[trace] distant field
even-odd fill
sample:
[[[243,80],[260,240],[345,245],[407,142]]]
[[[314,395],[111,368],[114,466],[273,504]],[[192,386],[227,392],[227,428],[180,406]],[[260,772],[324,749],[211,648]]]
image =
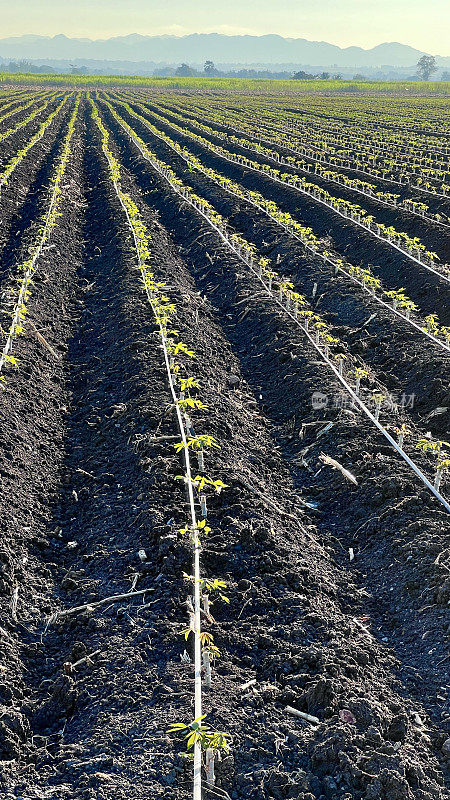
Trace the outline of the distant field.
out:
[[[449,683],[450,515],[450,197],[448,84],[197,80],[23,76],[8,77],[0,88],[0,664],[0,723],[1,797],[9,800],[448,800],[449,716],[445,693]]]
[[[62,74],[58,75],[0,73],[0,82],[13,85],[20,84],[85,87],[94,86],[117,86],[156,87],[164,89],[217,89],[223,91],[266,92],[273,93],[322,91],[327,92],[357,92],[411,94],[445,94],[450,92],[450,82],[438,81],[423,82],[383,81],[325,80],[308,80],[304,81],[284,80],[266,80],[214,78],[134,77],[116,75],[100,76],[91,75],[83,76]]]

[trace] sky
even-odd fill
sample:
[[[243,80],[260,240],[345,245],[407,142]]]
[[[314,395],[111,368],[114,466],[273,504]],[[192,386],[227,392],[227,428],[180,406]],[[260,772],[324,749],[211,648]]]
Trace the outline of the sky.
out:
[[[343,47],[354,45],[369,48],[386,41],[397,41],[437,55],[450,55],[450,0],[229,0],[218,2],[214,0],[12,0],[0,0],[0,38],[28,34],[53,35],[61,33],[71,37],[104,38],[132,33],[147,35],[167,34],[182,35],[197,32],[203,33],[210,32],[259,35],[273,33],[288,37],[324,41]]]

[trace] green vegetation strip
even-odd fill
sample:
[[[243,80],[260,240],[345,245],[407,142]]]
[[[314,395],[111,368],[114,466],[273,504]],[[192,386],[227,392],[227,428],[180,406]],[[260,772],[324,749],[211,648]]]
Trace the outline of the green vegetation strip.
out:
[[[370,268],[365,268],[352,265],[337,257],[324,246],[308,226],[303,225],[292,218],[288,212],[281,211],[274,201],[268,200],[260,193],[248,190],[215,170],[206,166],[185,147],[184,148],[122,101],[118,101],[130,115],[137,119],[155,135],[163,141],[191,166],[200,171],[226,191],[246,201],[267,215],[288,234],[294,236],[305,248],[331,265],[336,274],[340,272],[371,294],[372,298],[380,303],[389,311],[429,338],[445,350],[450,351],[450,327],[440,325],[438,314],[430,314],[422,321],[415,322],[410,316],[412,312],[418,312],[418,307],[404,292],[403,288],[390,290],[383,286],[382,281],[374,275]],[[114,107],[105,100],[107,106],[119,124],[123,126],[124,120],[115,111]],[[192,133],[192,138],[202,143],[206,141]],[[174,126],[178,131],[183,132],[178,126]],[[136,132],[130,128],[136,137]]]
[[[218,233],[222,239],[251,270],[257,276],[272,299],[300,328],[325,362],[332,370],[339,382],[350,395],[354,404],[359,407],[389,442],[442,505],[450,512],[450,505],[439,491],[442,475],[450,470],[450,459],[445,455],[450,444],[445,442],[435,442],[439,455],[443,449],[444,456],[435,469],[434,485],[403,449],[404,440],[409,433],[408,426],[395,429],[401,439],[401,444],[394,439],[379,421],[379,416],[382,404],[387,396],[381,391],[374,392],[371,399],[376,411],[372,413],[359,395],[361,379],[368,374],[368,370],[357,366],[353,373],[356,382],[354,389],[344,375],[343,365],[346,354],[341,351],[346,347],[330,334],[329,326],[320,316],[313,313],[310,309],[302,308],[307,302],[302,295],[294,290],[293,284],[285,278],[279,278],[267,259],[257,257],[255,248],[242,237],[234,233],[230,234],[222,217],[210,203],[196,194],[178,178],[172,168],[152,153],[144,142],[115,110],[114,115],[121,124],[144,157],[181,197],[197,210]],[[331,353],[330,349],[339,345],[342,349],[338,352]],[[278,288],[274,291],[273,282],[274,277],[278,282]],[[309,330],[311,320],[313,331]],[[423,440],[419,438],[418,447]]]
[[[156,280],[150,265],[151,253],[151,238],[137,206],[129,194],[121,188],[121,165],[109,147],[109,132],[105,127],[95,104],[91,101],[93,118],[102,136],[102,149],[108,163],[109,176],[126,217],[133,237],[141,279],[159,330],[170,390],[177,418],[181,441],[175,445],[176,452],[183,453],[185,472],[177,477],[186,485],[189,501],[190,520],[179,532],[190,539],[193,553],[193,575],[183,575],[193,588],[193,610],[189,615],[189,627],[180,631],[186,640],[192,635],[194,640],[195,691],[195,706],[194,719],[191,723],[175,722],[168,730],[172,733],[185,732],[188,750],[192,749],[194,754],[193,800],[202,800],[202,763],[204,758],[207,776],[211,776],[215,755],[229,749],[228,738],[225,733],[211,729],[204,721],[206,717],[202,712],[202,663],[205,667],[206,681],[211,681],[211,665],[220,655],[212,634],[201,629],[201,607],[207,618],[212,619],[209,613],[210,594],[216,592],[223,601],[228,602],[228,598],[222,593],[227,584],[219,579],[203,578],[200,571],[201,541],[211,531],[208,525],[207,492],[219,493],[227,487],[223,482],[206,476],[204,466],[205,454],[209,449],[220,446],[213,436],[194,434],[190,414],[207,409],[198,397],[199,383],[187,370],[185,361],[195,359],[195,354],[180,340],[178,332],[172,328],[172,319],[176,313],[176,306],[166,294],[166,283]],[[197,456],[199,474],[192,477],[190,452]],[[196,506],[200,506],[201,519],[199,521]],[[188,598],[188,609],[191,604]]]
[[[57,107],[41,125],[38,130],[30,139],[13,157],[8,163],[5,169],[0,174],[0,190],[4,187],[13,172],[16,168],[23,160],[31,149],[44,135],[46,131],[67,101],[70,95],[66,95]]]
[[[33,276],[38,266],[38,261],[44,246],[48,241],[59,217],[62,215],[62,192],[61,185],[71,153],[73,135],[80,101],[79,96],[75,102],[64,141],[61,155],[50,183],[50,200],[48,208],[41,218],[38,228],[37,239],[30,249],[30,257],[17,268],[23,275],[19,280],[19,291],[14,301],[12,317],[7,334],[6,342],[0,355],[0,386],[5,389],[5,376],[1,374],[5,365],[18,366],[18,362],[11,352],[15,340],[19,335],[24,333],[26,316],[28,311],[27,305],[30,295],[30,288]]]

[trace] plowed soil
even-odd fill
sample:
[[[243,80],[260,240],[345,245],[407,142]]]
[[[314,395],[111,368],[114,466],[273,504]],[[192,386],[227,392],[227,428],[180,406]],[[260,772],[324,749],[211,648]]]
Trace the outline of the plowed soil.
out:
[[[123,165],[122,186],[135,198],[151,236],[153,270],[177,305],[176,328],[196,354],[195,369],[209,413],[195,423],[219,440],[222,448],[208,453],[208,470],[229,487],[210,502],[208,523],[212,529],[201,554],[204,573],[225,580],[230,603],[213,604],[214,636],[222,655],[214,667],[212,689],[203,693],[210,724],[231,734],[231,751],[217,766],[217,793],[235,800],[440,800],[450,798],[448,607],[450,600],[448,515],[372,425],[353,408],[314,408],[311,396],[319,391],[333,398],[339,390],[330,372],[301,334],[259,290],[254,277],[194,210],[181,201],[112,124],[111,147]],[[0,473],[0,703],[0,793],[8,800],[135,800],[192,797],[192,765],[181,756],[182,739],[166,734],[169,723],[193,719],[193,678],[190,644],[178,633],[186,626],[186,574],[192,572],[190,547],[178,531],[186,522],[185,495],[177,480],[182,464],[172,445],[178,438],[156,326],[140,282],[126,222],[109,180],[97,130],[84,100],[64,187],[64,212],[40,261],[29,304],[29,315],[41,338],[30,329],[17,343],[18,369],[7,371],[6,388],[1,394]],[[381,313],[371,324],[367,353],[375,367],[409,391],[418,386],[419,406],[411,413],[418,424],[448,397],[444,358],[418,336],[409,339]],[[285,259],[286,271],[310,283],[317,266],[266,221],[231,203],[233,222],[250,239]],[[323,309],[351,332],[373,310],[364,297],[337,301],[343,287],[322,271]],[[10,231],[20,225],[20,244],[4,244],[6,274],[33,234],[11,214]],[[30,199],[37,172],[30,173],[22,220],[32,220],[45,195]],[[337,460],[357,477],[357,486],[319,460],[322,452]],[[223,204],[232,202],[196,174],[196,188]],[[52,156],[50,136],[40,157],[41,180]],[[294,717],[287,706],[317,717],[318,723]],[[445,435],[446,418],[435,418],[433,433]]]

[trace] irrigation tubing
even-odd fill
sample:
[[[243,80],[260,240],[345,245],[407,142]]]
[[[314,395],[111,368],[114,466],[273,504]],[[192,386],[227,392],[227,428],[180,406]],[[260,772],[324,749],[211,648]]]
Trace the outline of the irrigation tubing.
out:
[[[319,257],[326,263],[330,264],[337,272],[341,271],[351,280],[361,286],[363,290],[367,291],[371,298],[376,301],[389,311],[411,326],[420,333],[426,336],[433,342],[448,352],[450,352],[450,346],[433,335],[427,330],[399,311],[390,304],[385,302],[377,295],[373,292],[371,293],[366,285],[345,269],[346,268],[329,257],[316,250],[288,227],[284,225],[271,215],[269,211],[255,201],[242,196],[228,187],[218,184],[221,189],[246,202],[255,207],[267,216],[287,233],[299,241],[303,247],[314,255]],[[164,135],[160,135],[151,130],[152,135],[158,138],[169,147],[181,158],[188,164],[193,166],[207,176],[206,168],[200,167],[192,163],[187,156],[179,152],[176,145],[167,141]],[[134,111],[131,115],[135,116]]]
[[[178,426],[183,444],[183,449],[185,464],[186,481],[192,529],[194,581],[194,659],[195,681],[194,685],[195,699],[195,720],[202,716],[202,694],[201,671],[202,666],[200,634],[201,630],[200,567],[200,546],[197,531],[197,524],[191,467],[185,424],[183,420],[173,379],[165,335],[161,323],[158,322],[169,386],[176,412]],[[145,268],[141,259],[137,240],[133,225],[126,206],[121,197],[121,191],[116,181],[112,180],[117,196],[124,211],[132,234],[145,291],[156,320],[158,319],[154,302],[150,291],[145,281]],[[202,761],[201,744],[197,740],[194,745],[194,765],[193,800],[201,800],[202,775],[201,774]],[[107,152],[102,144],[102,149],[109,164],[111,164]]]
[[[248,164],[241,164],[239,157],[231,155],[227,156],[220,152],[219,157],[242,166],[274,181],[286,187],[293,189],[315,201],[320,203],[336,213],[343,218],[358,226],[383,243],[394,248],[403,255],[446,281],[450,283],[450,277],[428,265],[388,239],[383,237],[368,227],[351,216],[338,210],[335,206],[294,184],[291,184]],[[271,157],[261,154],[269,160],[277,164],[282,163]],[[242,145],[238,145],[250,152],[257,152],[257,150],[252,148],[247,148]],[[213,143],[211,146],[204,145],[208,149],[215,152]]]
[[[127,132],[145,160],[149,161],[156,170],[169,184],[173,190],[198,212],[219,235],[229,248],[251,269],[261,282],[269,295],[274,301],[298,326],[321,356],[324,361],[332,370],[335,376],[351,397],[353,401],[371,421],[424,484],[445,509],[450,513],[450,504],[433,485],[417,465],[406,453],[375,417],[348,383],[328,357],[324,353],[309,332],[305,329],[294,315],[273,295],[272,291],[257,272],[233,245],[225,234],[209,219],[207,215],[176,187],[160,167],[148,155],[144,153],[139,143],[131,134]]]
[[[356,192],[361,195],[386,206],[416,216],[427,221],[450,230],[450,225],[439,221],[428,215],[394,204],[370,194],[359,188],[345,184],[345,182],[323,176],[320,172],[311,171],[303,167],[297,166],[296,167],[283,160],[282,154],[279,160],[265,154],[264,155],[270,160],[276,163],[293,168],[308,175],[314,175],[329,183],[333,183],[350,191]],[[260,137],[253,133],[249,134],[233,126],[226,126],[221,122],[216,122],[221,127],[226,127],[239,136],[252,136],[261,142],[272,147],[277,146],[281,149],[287,150],[293,153],[297,156],[302,155],[318,164],[327,164],[331,167],[335,166],[309,155],[304,154],[285,144],[277,144],[268,139]],[[206,122],[199,122],[195,115],[191,115],[193,124],[201,128]],[[258,152],[257,150],[238,143],[242,147],[252,152]],[[221,131],[213,131],[213,135],[217,136]],[[169,107],[168,112],[175,114]],[[162,111],[168,113],[164,106]],[[287,133],[290,129],[285,129]],[[180,113],[176,116],[182,116]]]

